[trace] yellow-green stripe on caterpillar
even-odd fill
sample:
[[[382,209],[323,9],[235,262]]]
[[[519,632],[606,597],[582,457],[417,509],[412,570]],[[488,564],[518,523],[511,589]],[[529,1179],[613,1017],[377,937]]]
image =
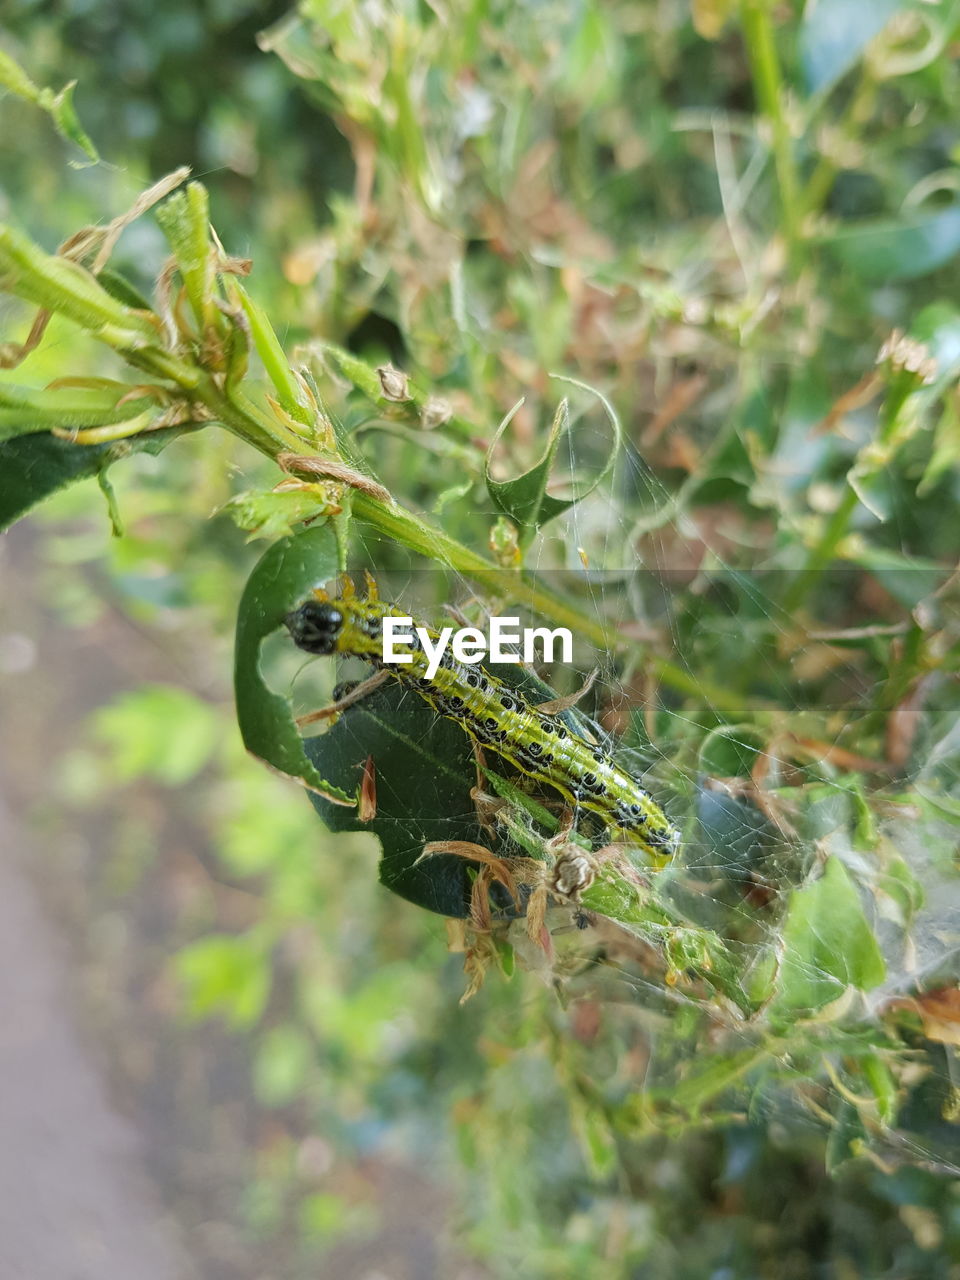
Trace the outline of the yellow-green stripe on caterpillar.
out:
[[[286,625],[296,645],[311,654],[360,656],[421,695],[438,713],[457,722],[476,743],[500,755],[532,779],[559,792],[575,809],[585,809],[601,818],[612,838],[641,846],[656,864],[673,855],[680,845],[680,833],[638,781],[597,746],[573,733],[558,717],[538,709],[520,693],[481,667],[458,663],[446,649],[434,675],[427,677],[427,659],[415,633],[408,647],[395,642],[397,652],[410,652],[413,661],[402,665],[383,663],[382,628],[384,616],[407,617],[403,610],[379,600],[371,581],[368,600],[359,600],[348,583],[339,599],[317,592],[286,617]],[[438,633],[428,628],[426,633],[435,641]]]

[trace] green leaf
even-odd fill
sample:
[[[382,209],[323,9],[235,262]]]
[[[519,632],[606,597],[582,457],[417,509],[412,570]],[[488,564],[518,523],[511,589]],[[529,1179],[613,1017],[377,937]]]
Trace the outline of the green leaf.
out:
[[[200,182],[190,182],[185,189],[174,193],[156,209],[156,219],[167,238],[177,262],[194,315],[201,330],[211,323],[215,314],[211,298],[214,278],[214,263],[209,224],[209,201],[206,189]]]
[[[264,308],[257,303],[237,281],[232,281],[232,290],[239,299],[249,324],[254,346],[275,389],[280,404],[294,418],[308,426],[312,425],[315,416],[302,402],[302,394],[282,346]]]
[[[79,146],[94,163],[100,160],[96,148],[80,124],[73,105],[73,91],[77,82],[71,82],[55,95],[51,89],[38,87],[8,53],[0,48],[0,85],[49,113],[58,133],[63,137]]]
[[[822,238],[821,242],[832,257],[853,273],[869,283],[920,277],[944,265],[960,251],[960,204],[935,211],[914,211],[895,219],[873,219],[845,223],[838,229]]]
[[[49,100],[49,109],[55,128],[61,136],[77,145],[88,157],[94,163],[98,162],[99,156],[96,148],[81,124],[73,103],[73,95],[77,81],[71,81],[61,91]],[[47,101],[43,100],[41,105],[47,106]]]
[[[565,398],[559,403],[542,456],[529,470],[507,481],[494,480],[490,471],[491,462],[499,443],[523,401],[519,402],[501,422],[487,452],[484,475],[488,491],[497,509],[530,536],[550,520],[568,510],[597,487],[611,471],[620,449],[621,431],[618,418],[610,403],[596,389],[574,379],[553,375],[557,380],[567,382],[598,397],[613,427],[612,444],[603,467],[592,481],[570,498],[561,499],[546,493],[560,441],[569,429],[569,401]]]
[[[866,4],[861,0],[819,0],[816,4],[807,6],[805,17],[800,29],[800,54],[807,87],[812,94],[829,88],[856,63],[869,42],[882,31],[889,20],[903,5],[902,0],[872,0]]]
[[[839,998],[850,985],[867,991],[883,981],[886,971],[882,954],[864,913],[859,894],[842,862],[836,857],[829,857],[820,879],[796,891],[791,899],[783,932],[784,950],[772,1012],[791,1017],[816,1012]]]
[[[45,498],[79,480],[100,475],[113,463],[132,454],[140,452],[156,455],[187,428],[178,427],[138,434],[119,441],[97,445],[79,445],[47,433],[31,434],[0,442],[0,530],[6,528]]]
[[[474,864],[454,855],[439,854],[416,865],[426,843],[447,840],[467,841],[490,848],[492,837],[478,822],[472,791],[476,784],[476,764],[470,737],[452,720],[440,717],[423,699],[414,696],[396,681],[391,681],[346,710],[325,734],[308,740],[305,748],[319,770],[343,791],[357,788],[369,756],[375,767],[376,814],[367,824],[360,821],[358,812],[331,804],[318,795],[310,798],[328,826],[335,831],[372,831],[381,843],[380,881],[394,893],[426,909],[447,916],[467,916]],[[556,696],[547,686],[515,665],[490,664],[488,669],[538,702]],[[491,895],[495,904],[507,909],[510,899],[496,891]],[[577,733],[577,719],[565,712],[563,719]]]
[[[455,723],[437,716],[425,701],[412,695],[396,682],[390,682],[347,710],[326,734],[307,740],[306,750],[318,771],[343,793],[357,791],[368,756],[374,759],[377,814],[367,824],[360,821],[358,811],[333,804],[316,794],[310,798],[327,826],[334,831],[372,831],[381,843],[380,880],[392,892],[426,909],[446,916],[463,917],[468,914],[471,863],[452,855],[438,855],[415,866],[427,842],[457,839],[488,846],[489,842],[477,818],[471,792],[476,782],[476,767],[470,739]]]
[[[228,514],[238,527],[258,537],[276,537],[294,534],[294,526],[315,518],[324,510],[325,502],[314,489],[306,488],[287,491],[249,491],[234,496],[219,510],[224,514]]]
[[[235,657],[235,689],[239,727],[246,748],[277,771],[300,781],[308,788],[347,806],[355,803],[359,778],[348,779],[347,790],[327,781],[307,755],[288,700],[267,688],[259,668],[260,650],[263,639],[283,625],[284,619],[311,591],[335,575],[339,567],[337,542],[329,524],[325,523],[279,541],[270,547],[252,571],[239,605]]]
[[[75,388],[51,390],[40,390],[0,382],[0,441],[53,428],[74,429],[130,422],[156,402],[149,397],[141,397],[118,405],[118,401],[130,390],[120,383],[108,388]]]
[[[860,1061],[860,1068],[869,1086],[876,1103],[878,1116],[884,1124],[889,1125],[895,1121],[898,1103],[898,1092],[897,1083],[884,1056],[878,1052],[866,1054]]]
[[[138,288],[121,273],[110,267],[104,267],[97,274],[97,279],[107,292],[118,301],[131,308],[147,311],[151,310],[151,303]]]

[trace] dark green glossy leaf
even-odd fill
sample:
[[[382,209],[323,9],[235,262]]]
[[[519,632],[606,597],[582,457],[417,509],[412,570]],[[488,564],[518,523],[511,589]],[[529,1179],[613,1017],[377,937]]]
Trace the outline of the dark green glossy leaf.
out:
[[[317,770],[342,792],[356,793],[368,756],[373,758],[375,769],[376,815],[369,823],[361,822],[357,810],[335,805],[317,794],[310,797],[327,826],[334,831],[372,831],[381,842],[380,880],[387,888],[421,907],[447,916],[462,917],[468,914],[471,864],[454,855],[439,855],[414,866],[428,841],[459,840],[490,846],[480,825],[470,793],[476,782],[476,768],[470,739],[454,722],[439,718],[428,704],[393,681],[347,710],[326,734],[306,741],[306,751]]]
[[[156,454],[183,432],[184,428],[171,428],[139,434],[123,440],[101,445],[78,445],[45,432],[20,436],[0,443],[0,530],[7,527],[41,501],[75,481],[99,475],[115,461],[138,452]]]
[[[319,773],[306,753],[288,700],[267,688],[260,671],[260,650],[263,639],[283,625],[285,615],[298,605],[311,590],[330,579],[338,570],[337,543],[330,525],[323,523],[271,545],[250,575],[240,602],[237,624],[235,660],[235,689],[239,727],[246,748],[282,774],[293,777],[312,790],[327,794],[344,804],[354,805],[357,783],[347,789],[338,788]]]
[[[393,680],[346,710],[328,732],[305,742],[306,750],[317,769],[342,791],[357,791],[368,757],[373,759],[375,772],[376,814],[370,822],[362,823],[356,810],[336,805],[315,794],[310,798],[328,826],[335,831],[372,831],[381,842],[380,880],[390,891],[428,910],[448,916],[467,916],[473,865],[454,855],[437,855],[415,866],[427,842],[450,840],[467,841],[493,849],[492,836],[480,825],[471,791],[477,783],[477,768],[470,738],[454,721],[440,717],[427,703]],[[542,681],[513,665],[492,664],[487,668],[537,702],[556,696]],[[498,907],[509,910],[509,898],[497,890],[491,896]],[[574,732],[583,731],[573,714],[564,712],[563,719]],[[506,766],[491,756],[490,764],[499,770]]]

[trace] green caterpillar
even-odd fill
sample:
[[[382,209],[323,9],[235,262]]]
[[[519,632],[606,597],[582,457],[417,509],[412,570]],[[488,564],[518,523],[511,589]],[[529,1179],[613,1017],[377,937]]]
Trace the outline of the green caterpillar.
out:
[[[342,654],[362,657],[421,695],[440,714],[457,722],[477,744],[496,752],[536,782],[556,790],[575,810],[584,809],[600,817],[612,838],[638,845],[658,864],[677,853],[681,835],[651,797],[627,771],[613,761],[603,750],[573,732],[556,716],[544,713],[517,691],[481,667],[461,664],[446,650],[434,675],[427,676],[427,659],[415,634],[407,649],[413,662],[397,666],[383,662],[382,623],[385,616],[405,617],[403,610],[379,600],[371,583],[370,598],[361,602],[349,588],[340,598],[330,599],[320,591],[287,616],[286,625],[296,645],[305,651],[321,655]],[[437,633],[427,628],[428,635],[435,641]]]

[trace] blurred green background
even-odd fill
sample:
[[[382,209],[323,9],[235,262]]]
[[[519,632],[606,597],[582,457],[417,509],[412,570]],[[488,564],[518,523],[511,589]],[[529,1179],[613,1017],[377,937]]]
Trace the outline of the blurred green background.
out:
[[[255,259],[250,285],[288,348],[316,336],[407,369],[454,403],[485,440],[521,395],[520,436],[530,441],[556,405],[553,370],[600,385],[621,413],[631,465],[616,492],[537,547],[541,564],[561,564],[581,543],[599,569],[655,561],[690,585],[707,554],[732,567],[813,568],[790,595],[738,611],[691,591],[677,635],[688,667],[728,683],[759,654],[788,711],[837,704],[836,743],[865,757],[890,752],[890,718],[927,671],[928,650],[869,635],[852,656],[792,635],[796,616],[828,628],[901,624],[957,552],[960,185],[957,4],[712,2],[370,3],[237,4],[11,3],[2,43],[41,85],[77,79],[76,107],[103,160],[91,165],[24,101],[0,102],[0,210],[51,249],[80,225],[112,219],[150,182],[184,163],[209,187],[213,221],[228,251]],[[626,964],[555,989],[532,974],[492,975],[469,1004],[441,922],[379,888],[372,837],[327,837],[301,796],[242,753],[229,686],[233,621],[243,579],[262,548],[219,510],[234,494],[276,477],[231,437],[209,433],[112,473],[125,536],[116,539],[92,482],[60,495],[7,539],[3,629],[34,646],[10,648],[3,720],[4,775],[44,854],[38,874],[77,949],[79,1002],[109,1058],[112,1085],[148,1136],[149,1160],[204,1277],[374,1277],[916,1277],[960,1274],[952,1042],[916,1036],[923,1072],[901,1141],[859,1159],[831,1160],[843,1098],[828,1085],[777,1093],[786,1058],[744,1103],[678,1130],[603,1125],[596,1082],[627,1107],[650,1076],[680,1079],[704,1027]],[[457,443],[421,455],[397,429],[368,439],[381,476],[465,541],[484,549],[493,514]],[[876,353],[896,328],[926,343],[937,378],[877,449]],[[56,322],[47,343],[11,375],[39,386],[69,370],[115,371],[101,351]],[[920,777],[957,718],[956,678],[938,687],[898,760],[907,780]],[[148,293],[167,250],[147,218],[126,231],[113,263]],[[957,746],[936,757],[955,787]],[[839,556],[845,572],[825,583],[816,572]],[[858,729],[845,737],[843,708],[855,706]],[[938,830],[948,867],[957,842]]]

